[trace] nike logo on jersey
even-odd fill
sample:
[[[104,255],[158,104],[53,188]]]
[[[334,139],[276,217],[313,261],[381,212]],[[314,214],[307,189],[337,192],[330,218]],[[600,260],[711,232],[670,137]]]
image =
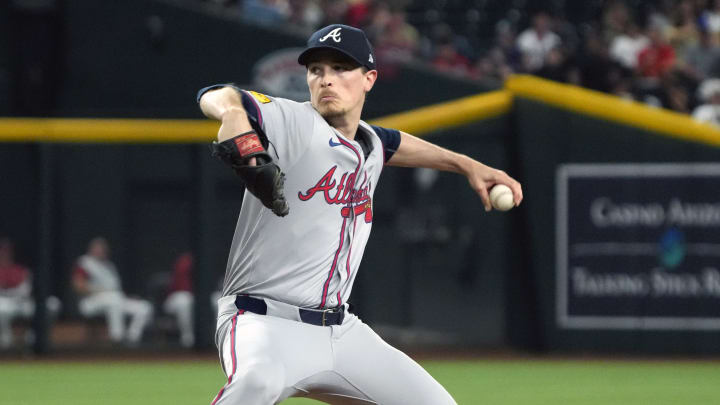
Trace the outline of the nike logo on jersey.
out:
[[[342,143],[337,142],[333,142],[333,138],[330,138],[329,141],[329,145],[330,147],[334,147],[342,145]]]

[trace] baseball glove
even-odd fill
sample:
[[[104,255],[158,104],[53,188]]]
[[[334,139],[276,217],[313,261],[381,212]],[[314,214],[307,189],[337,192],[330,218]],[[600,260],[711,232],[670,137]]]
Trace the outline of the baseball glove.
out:
[[[284,182],[285,176],[266,151],[255,131],[249,131],[219,143],[214,141],[210,148],[213,156],[218,158],[233,169],[238,176],[244,181],[248,190],[276,215],[283,217],[289,213],[289,206],[284,195]],[[252,158],[256,158],[256,165],[251,167],[248,163]]]

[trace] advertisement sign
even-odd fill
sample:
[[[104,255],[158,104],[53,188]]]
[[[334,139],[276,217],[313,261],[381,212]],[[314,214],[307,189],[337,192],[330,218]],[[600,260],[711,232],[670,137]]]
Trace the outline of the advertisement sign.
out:
[[[306,78],[306,68],[298,63],[298,57],[304,48],[286,48],[267,54],[253,65],[253,73],[252,88],[276,97],[280,97],[302,102],[310,100],[310,96]]]
[[[556,173],[556,319],[559,327],[573,329],[623,329],[720,330],[720,164],[671,163],[665,164],[639,164],[568,164],[560,166]]]

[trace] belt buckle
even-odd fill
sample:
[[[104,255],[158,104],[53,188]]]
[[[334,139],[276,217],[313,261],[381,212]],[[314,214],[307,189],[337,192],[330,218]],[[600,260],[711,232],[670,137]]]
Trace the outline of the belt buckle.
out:
[[[329,309],[322,310],[322,314],[321,319],[322,326],[327,326],[327,317],[326,317],[328,313],[335,313],[340,311],[336,308],[327,308]]]
[[[327,313],[331,311],[330,309],[327,309],[322,311],[322,315],[321,320],[322,326],[327,326],[326,321],[327,323],[327,321],[326,317]]]

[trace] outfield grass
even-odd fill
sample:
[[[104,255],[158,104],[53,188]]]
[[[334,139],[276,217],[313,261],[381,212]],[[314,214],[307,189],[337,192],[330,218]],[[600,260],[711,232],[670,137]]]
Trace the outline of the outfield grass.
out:
[[[522,361],[479,360],[463,362],[437,361],[423,362],[423,366],[451,392],[459,404],[536,404],[593,405],[606,404],[699,405],[720,403],[720,363],[659,362],[545,361],[536,360]],[[183,362],[129,362],[89,363],[39,362],[23,362],[0,363],[0,405],[97,404],[111,405],[144,404],[209,404],[225,380],[216,362],[207,361]],[[282,403],[292,405],[311,405],[319,402],[301,399],[293,399]]]

